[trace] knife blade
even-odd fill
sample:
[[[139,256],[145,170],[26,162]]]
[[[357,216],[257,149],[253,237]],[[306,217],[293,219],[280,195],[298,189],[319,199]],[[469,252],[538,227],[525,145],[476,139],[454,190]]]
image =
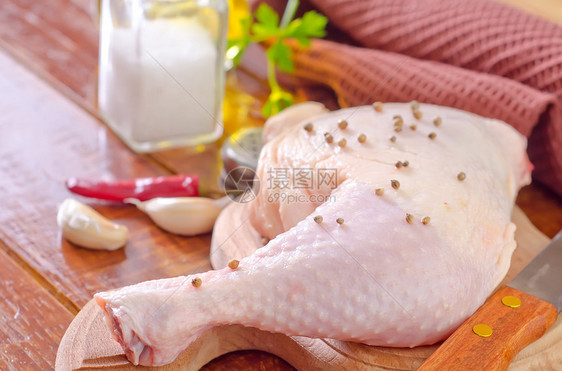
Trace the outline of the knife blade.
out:
[[[509,286],[532,295],[555,305],[560,313],[562,309],[562,231],[560,231],[548,245],[509,283]]]
[[[526,346],[541,337],[555,322],[558,314],[562,309],[562,231],[560,231],[548,245],[505,287],[497,291],[440,346],[422,365],[418,370],[505,370],[515,355]]]

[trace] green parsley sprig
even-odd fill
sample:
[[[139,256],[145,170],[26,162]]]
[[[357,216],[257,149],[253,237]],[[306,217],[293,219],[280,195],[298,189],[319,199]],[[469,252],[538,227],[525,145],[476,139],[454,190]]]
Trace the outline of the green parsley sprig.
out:
[[[325,29],[328,21],[326,17],[314,11],[308,11],[301,18],[293,19],[299,4],[299,0],[289,0],[286,7],[281,22],[278,15],[269,5],[262,3],[254,13],[255,22],[250,18],[244,19],[242,23],[244,32],[240,38],[229,40],[228,45],[228,50],[232,57],[234,66],[238,65],[247,47],[253,43],[266,43],[267,69],[268,81],[271,91],[269,96],[262,109],[262,113],[266,117],[276,114],[293,103],[294,98],[291,93],[281,88],[276,77],[276,69],[290,74],[294,69],[291,49],[285,42],[289,39],[295,39],[302,48],[310,46],[311,38],[317,38],[324,37],[326,33]]]

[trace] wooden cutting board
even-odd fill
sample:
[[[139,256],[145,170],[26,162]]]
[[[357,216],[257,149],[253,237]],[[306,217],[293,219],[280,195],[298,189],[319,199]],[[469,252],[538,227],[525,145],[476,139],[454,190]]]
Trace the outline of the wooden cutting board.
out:
[[[417,368],[439,345],[411,348],[398,348],[376,347],[355,343],[324,339],[314,339],[303,337],[291,337],[236,325],[214,327],[205,332],[194,342],[171,364],[157,369],[162,370],[197,370],[213,359],[232,351],[254,349],[269,352],[282,358],[299,370],[411,370]],[[101,310],[94,301],[90,301],[79,313],[66,331],[58,350],[56,361],[56,370],[92,369],[107,368],[114,370],[129,370],[138,369],[128,362],[120,346],[112,337]],[[243,258],[262,246],[262,239],[247,220],[246,204],[230,204],[219,217],[215,226],[211,247],[211,263],[215,269],[226,267],[229,260]],[[551,330],[516,356],[509,370],[531,370],[562,369],[562,321],[560,317]],[[515,237],[518,243],[506,281],[511,280],[550,240],[537,230],[529,221],[519,208],[515,208],[512,218],[518,228]],[[153,369],[146,366],[139,369]]]

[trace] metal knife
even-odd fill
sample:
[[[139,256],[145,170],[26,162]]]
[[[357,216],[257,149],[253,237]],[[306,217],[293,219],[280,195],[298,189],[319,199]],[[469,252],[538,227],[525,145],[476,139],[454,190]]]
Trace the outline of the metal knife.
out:
[[[515,355],[530,343],[540,338],[553,324],[562,308],[562,230],[554,238],[547,247],[520,272],[508,285],[495,293],[440,346],[422,365],[418,370],[505,370]]]

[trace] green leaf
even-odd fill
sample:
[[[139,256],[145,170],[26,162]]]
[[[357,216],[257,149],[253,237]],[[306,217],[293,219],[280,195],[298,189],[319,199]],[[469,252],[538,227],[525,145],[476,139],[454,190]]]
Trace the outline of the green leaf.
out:
[[[313,10],[305,13],[302,18],[302,24],[300,28],[303,35],[309,37],[313,37],[317,38],[324,37],[326,33],[325,29],[329,19]]]
[[[251,28],[252,33],[256,42],[267,40],[268,38],[275,37],[279,36],[280,32],[281,31],[277,28],[273,28],[256,23],[254,23]]]
[[[304,14],[302,18],[296,19],[291,22],[285,30],[283,36],[286,37],[295,38],[301,46],[310,46],[310,38],[317,37],[323,37],[326,33],[325,29],[328,21],[326,17],[314,11],[309,11]]]
[[[268,58],[274,62],[281,71],[289,73],[293,71],[294,67],[292,59],[292,53],[291,49],[280,40],[279,40],[269,48],[266,53]]]
[[[267,41],[270,45],[266,51],[268,63],[268,82],[272,91],[262,109],[262,113],[266,117],[276,114],[293,103],[293,96],[288,92],[283,90],[277,82],[275,74],[276,69],[289,73],[293,71],[294,67],[291,48],[285,44],[285,40],[292,37],[302,46],[309,46],[312,38],[325,36],[325,29],[328,22],[327,18],[315,11],[306,12],[302,18],[291,20],[298,5],[298,0],[289,0],[283,18],[283,24],[279,25],[279,15],[267,4],[261,4],[254,14],[255,22],[248,21],[245,35],[238,39],[229,41],[229,47],[230,57],[234,59],[235,66],[239,62],[247,46],[252,43]]]
[[[279,15],[268,5],[262,2],[254,14],[257,21],[251,27],[252,34],[255,39],[262,41],[267,39],[271,37],[278,36],[280,32],[279,25]]]
[[[268,4],[262,3],[255,12],[255,16],[257,20],[263,27],[268,28],[277,29],[279,26],[279,16]]]

